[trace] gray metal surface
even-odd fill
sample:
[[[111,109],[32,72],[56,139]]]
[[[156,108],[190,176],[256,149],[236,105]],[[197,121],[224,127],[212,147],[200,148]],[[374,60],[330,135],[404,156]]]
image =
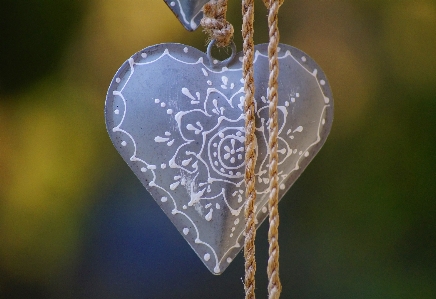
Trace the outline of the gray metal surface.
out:
[[[147,48],[135,54],[123,64],[116,74],[108,90],[105,109],[106,125],[113,144],[125,161],[210,271],[215,274],[222,273],[242,248],[244,240],[244,126],[242,64],[242,53],[237,53],[232,61],[220,62],[192,47],[180,44],[159,44]],[[284,195],[324,144],[333,122],[333,99],[327,79],[317,64],[303,52],[290,46],[281,44],[279,54],[280,71],[279,80],[279,164],[280,198]],[[267,218],[268,178],[268,105],[267,101],[268,69],[267,43],[255,46],[256,132],[258,154],[256,169],[257,193],[256,212],[258,225]]]
[[[200,20],[203,18],[202,7],[210,0],[164,0],[164,1],[172,11],[186,29],[190,31],[194,31],[200,24]]]

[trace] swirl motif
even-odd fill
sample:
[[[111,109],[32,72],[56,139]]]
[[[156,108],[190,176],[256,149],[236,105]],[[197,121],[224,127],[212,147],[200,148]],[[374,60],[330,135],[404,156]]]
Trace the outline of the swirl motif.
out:
[[[227,67],[210,67],[205,54],[191,47],[178,44],[163,44],[144,49],[133,56],[118,71],[109,89],[106,104],[106,121],[109,134],[117,150],[212,273],[219,274],[226,268],[240,250],[243,239],[244,218],[242,212],[244,204],[244,143],[245,135],[244,96],[241,64],[242,54],[237,54],[235,62]],[[280,198],[298,177],[325,141],[331,126],[333,115],[331,93],[324,75],[313,61],[302,52],[289,46],[281,45],[284,50],[280,56],[282,80],[279,76],[278,135],[279,174]],[[267,45],[258,45],[256,51],[254,64],[257,69],[255,113],[256,123],[257,161],[255,170],[257,199],[256,204],[256,223],[261,223],[267,215],[266,205],[269,185],[268,170],[268,131],[267,72],[263,76],[260,70],[268,68]]]

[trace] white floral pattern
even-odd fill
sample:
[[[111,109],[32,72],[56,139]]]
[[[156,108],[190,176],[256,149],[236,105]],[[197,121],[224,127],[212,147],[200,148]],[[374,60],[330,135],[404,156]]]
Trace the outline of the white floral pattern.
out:
[[[196,49],[179,44],[165,44],[148,48],[136,54],[121,67],[110,86],[106,104],[106,115],[109,134],[119,152],[209,269],[216,274],[221,273],[240,251],[244,225],[243,211],[245,187],[244,182],[244,148],[245,136],[244,95],[240,63],[217,69],[209,67],[203,62],[208,58]],[[323,73],[316,68],[316,64],[297,49],[283,45],[288,50],[280,56],[283,77],[288,74],[294,82],[290,84],[280,77],[278,114],[279,128],[278,146],[279,158],[279,175],[281,195],[289,188],[320,148],[330,129],[333,110],[330,91]],[[268,168],[268,103],[266,98],[267,66],[266,45],[257,46],[255,67],[266,68],[266,74],[256,80],[256,140],[257,144],[256,187],[258,198],[256,204],[257,223],[261,223],[267,216],[266,204],[269,185]]]

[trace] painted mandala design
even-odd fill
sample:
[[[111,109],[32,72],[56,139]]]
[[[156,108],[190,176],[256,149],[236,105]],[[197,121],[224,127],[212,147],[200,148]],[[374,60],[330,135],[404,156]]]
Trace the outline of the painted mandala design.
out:
[[[240,250],[243,239],[244,220],[243,215],[245,186],[244,181],[244,147],[245,137],[244,96],[241,66],[241,54],[237,55],[234,63],[228,66],[212,67],[207,65],[207,55],[193,48],[177,44],[164,44],[144,49],[133,56],[120,68],[109,89],[106,105],[106,118],[108,130],[115,147],[209,269],[216,274],[222,273]],[[279,104],[278,108],[279,134],[278,140],[280,196],[291,186],[323,144],[329,132],[333,115],[333,109],[330,90],[323,74],[312,60],[302,52],[289,46],[281,45],[281,76],[279,80]],[[266,45],[256,46],[255,64],[256,84],[256,140],[257,144],[256,187],[258,198],[256,204],[257,224],[261,223],[267,216],[267,201],[269,184],[268,171],[269,154],[267,149],[269,124],[267,94],[268,61]]]

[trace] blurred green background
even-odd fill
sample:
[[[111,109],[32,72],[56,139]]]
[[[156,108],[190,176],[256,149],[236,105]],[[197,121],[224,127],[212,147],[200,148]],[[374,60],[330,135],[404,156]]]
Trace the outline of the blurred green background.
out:
[[[204,51],[206,38],[200,29],[193,33],[185,31],[162,0],[105,1],[101,0],[0,0],[0,298],[243,298],[243,259],[241,253],[221,277],[211,275],[117,154],[105,130],[103,110],[107,87],[119,66],[136,51],[156,43],[177,42],[192,45]],[[280,227],[282,298],[353,298],[436,298],[436,0],[381,0],[286,0],[280,11],[281,42],[300,48],[316,60],[328,76],[335,98],[335,119],[330,137],[319,154],[280,203],[281,221]],[[267,227],[265,223],[259,230],[257,242],[257,297],[266,298]],[[261,1],[256,1],[255,42],[267,42],[266,10]],[[237,48],[241,49],[240,2],[230,0],[228,18],[235,27]]]

